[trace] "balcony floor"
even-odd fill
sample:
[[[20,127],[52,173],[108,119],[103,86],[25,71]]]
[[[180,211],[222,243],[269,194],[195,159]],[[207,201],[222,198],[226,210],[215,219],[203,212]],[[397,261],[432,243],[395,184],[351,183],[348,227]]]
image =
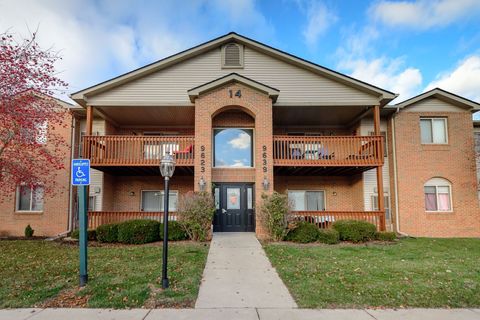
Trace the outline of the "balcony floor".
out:
[[[299,176],[349,176],[354,175],[376,168],[375,166],[333,166],[329,167],[321,166],[323,167],[307,166],[299,166],[295,167],[291,166],[274,166],[274,174],[288,176],[292,175]]]

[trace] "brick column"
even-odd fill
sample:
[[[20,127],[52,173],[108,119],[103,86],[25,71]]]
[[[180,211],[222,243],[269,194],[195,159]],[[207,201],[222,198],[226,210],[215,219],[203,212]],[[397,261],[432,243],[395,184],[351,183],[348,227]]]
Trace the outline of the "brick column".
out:
[[[194,189],[198,192],[200,179],[203,177],[207,184],[206,190],[210,192],[212,180],[212,154],[213,150],[212,143],[212,118],[225,110],[236,109],[244,111],[255,119],[254,143],[255,191],[256,225],[256,232],[259,237],[264,236],[265,232],[258,218],[258,212],[262,201],[261,197],[263,193],[272,193],[274,189],[273,173],[272,106],[272,101],[267,94],[239,83],[230,83],[200,95],[195,101],[195,184]],[[240,168],[237,182],[247,182]],[[269,183],[268,189],[264,191],[263,182],[265,178]],[[230,92],[236,92],[241,90],[241,95],[231,95]],[[231,176],[235,176],[234,169],[228,169]]]

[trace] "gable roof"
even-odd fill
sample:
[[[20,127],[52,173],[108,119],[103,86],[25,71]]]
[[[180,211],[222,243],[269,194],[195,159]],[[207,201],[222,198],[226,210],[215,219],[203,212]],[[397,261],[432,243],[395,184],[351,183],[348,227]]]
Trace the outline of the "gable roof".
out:
[[[258,90],[265,93],[275,102],[278,97],[280,90],[274,88],[261,83],[244,76],[240,75],[236,73],[231,73],[227,75],[188,90],[188,94],[192,102],[201,94],[226,84],[228,83],[237,82]]]
[[[429,98],[437,98],[441,100],[456,106],[475,112],[480,110],[480,104],[476,102],[457,95],[439,88],[435,88],[431,90],[411,98],[395,105],[396,108],[402,109],[410,106],[416,103]]]
[[[261,52],[286,62],[311,71],[318,74],[362,91],[379,97],[382,105],[386,104],[390,101],[394,99],[397,95],[391,92],[327,68],[256,41],[233,32],[227,34],[158,61],[119,76],[98,84],[71,94],[71,98],[82,105],[86,105],[86,96],[99,93],[168,67],[208,51],[232,41],[251,47]]]

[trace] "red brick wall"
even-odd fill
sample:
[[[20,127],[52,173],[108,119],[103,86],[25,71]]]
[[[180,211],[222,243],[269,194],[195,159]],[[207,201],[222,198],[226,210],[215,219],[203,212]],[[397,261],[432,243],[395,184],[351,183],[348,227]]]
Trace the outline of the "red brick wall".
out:
[[[466,111],[464,112],[430,113],[402,112],[396,117],[395,128],[396,133],[398,181],[400,229],[405,233],[416,236],[441,237],[480,237],[480,216],[479,201],[477,195],[476,173],[471,114]],[[441,177],[450,181],[452,185],[453,213],[425,213],[424,186],[425,182],[434,177]],[[422,145],[420,141],[420,116],[446,116],[448,120],[448,145]]]
[[[16,199],[15,194],[0,201],[0,235],[5,236],[23,236],[25,227],[29,224],[35,230],[34,235],[39,236],[53,236],[61,233],[67,231],[68,225],[69,195],[70,176],[69,169],[71,160],[70,147],[67,147],[64,151],[66,156],[64,162],[65,169],[59,171],[55,178],[56,182],[56,193],[51,195],[47,194],[45,195],[43,212],[34,213],[16,212]],[[62,136],[68,144],[70,144],[72,131],[71,127],[72,116],[66,112],[65,121],[66,127],[56,125],[54,131],[49,126],[49,133],[54,132]],[[47,148],[49,146],[47,139]]]
[[[104,187],[111,190],[111,200],[104,196],[104,205],[112,209],[103,209],[106,211],[110,210],[115,211],[140,211],[141,201],[141,190],[164,190],[164,182],[162,177],[158,176],[118,176],[109,178],[112,179],[111,185],[114,187]],[[193,190],[193,176],[174,176],[170,182],[170,191],[179,191],[179,195],[183,195]],[[132,191],[134,195],[130,195]]]
[[[363,211],[363,191],[362,174],[346,177],[322,176],[315,177],[311,176],[275,176],[275,191],[286,194],[288,190],[324,190],[326,197],[326,210],[339,211]]]
[[[257,202],[256,207],[260,206],[261,194],[265,191],[260,187],[264,178],[268,179],[272,185],[273,177],[272,144],[272,101],[267,95],[244,85],[233,83],[221,87],[199,96],[195,102],[195,137],[196,141],[195,156],[195,180],[194,187],[198,191],[198,183],[203,176],[208,185],[213,182],[226,181],[244,182],[253,178],[251,174],[245,175],[244,169],[238,170],[233,169],[223,170],[212,169],[212,134],[213,118],[216,118],[215,123],[224,126],[228,126],[230,120],[231,126],[245,125],[249,117],[230,111],[235,110],[246,112],[255,123],[254,142],[254,164],[255,170],[254,179],[256,187],[255,198]],[[257,214],[257,235],[263,238],[265,234]],[[230,98],[229,89],[236,93],[237,89],[242,91],[241,97],[234,96]],[[266,155],[266,165],[263,164],[262,152]],[[266,192],[271,192],[273,187],[270,187]],[[266,167],[266,173],[262,168]],[[266,150],[262,151],[264,145]],[[225,115],[221,114],[226,111]],[[219,179],[216,181],[212,178]]]

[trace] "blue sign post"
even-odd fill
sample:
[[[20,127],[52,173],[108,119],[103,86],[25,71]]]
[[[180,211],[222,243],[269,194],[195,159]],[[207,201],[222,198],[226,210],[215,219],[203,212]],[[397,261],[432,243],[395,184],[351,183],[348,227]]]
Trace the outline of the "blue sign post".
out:
[[[88,281],[87,258],[87,227],[88,223],[87,210],[87,187],[90,183],[90,159],[73,159],[71,169],[72,178],[71,176],[72,185],[77,186],[79,221],[79,243],[80,265],[80,287],[85,286]]]

